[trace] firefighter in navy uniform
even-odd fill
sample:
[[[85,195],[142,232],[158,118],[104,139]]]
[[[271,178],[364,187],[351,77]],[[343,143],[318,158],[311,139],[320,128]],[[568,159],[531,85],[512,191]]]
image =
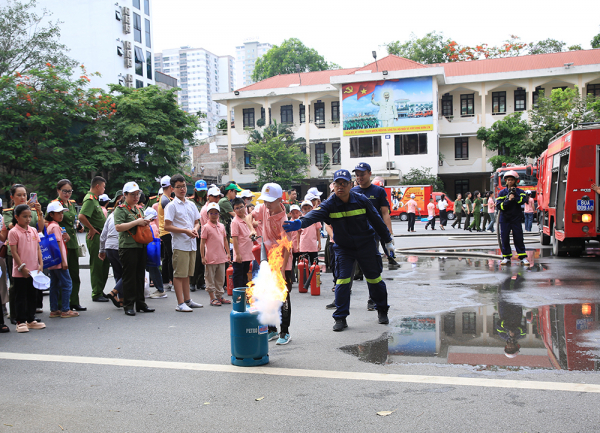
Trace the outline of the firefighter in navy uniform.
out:
[[[511,263],[512,252],[510,245],[510,233],[513,232],[513,239],[518,256],[523,265],[530,265],[526,257],[526,253],[523,235],[521,203],[522,205],[526,199],[526,193],[517,186],[519,179],[518,173],[513,170],[509,170],[504,176],[506,187],[499,193],[496,201],[496,205],[500,212],[499,223],[501,238],[501,248],[503,259],[500,265],[506,265]]]
[[[351,281],[355,262],[359,264],[367,281],[370,297],[377,307],[379,324],[389,324],[386,286],[381,277],[382,265],[376,253],[376,246],[373,240],[376,234],[383,239],[390,254],[393,258],[394,248],[390,232],[378,212],[367,197],[350,191],[352,187],[352,180],[349,170],[339,170],[334,173],[335,193],[306,215],[297,220],[284,222],[285,231],[295,231],[323,220],[332,227],[335,240],[336,274],[335,301],[336,309],[333,315],[335,320],[334,331],[341,331],[347,327],[346,318],[349,314]]]
[[[524,279],[521,275],[517,274],[505,280],[498,289],[498,303],[497,307],[499,319],[495,326],[497,332],[499,337],[506,341],[505,350],[505,355],[509,358],[515,358],[519,353],[521,347],[518,341],[526,336],[525,327],[523,323],[523,307],[507,301],[506,294],[519,288]]]

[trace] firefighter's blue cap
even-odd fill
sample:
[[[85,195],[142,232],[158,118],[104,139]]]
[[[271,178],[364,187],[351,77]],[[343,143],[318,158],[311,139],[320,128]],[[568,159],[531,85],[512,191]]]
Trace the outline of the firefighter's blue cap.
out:
[[[338,180],[338,179],[342,179],[347,181],[350,182],[352,181],[350,173],[348,170],[340,169],[342,170],[337,170],[334,174],[334,182]]]
[[[367,171],[371,172],[371,166],[367,163],[362,162],[358,164],[353,171]]]

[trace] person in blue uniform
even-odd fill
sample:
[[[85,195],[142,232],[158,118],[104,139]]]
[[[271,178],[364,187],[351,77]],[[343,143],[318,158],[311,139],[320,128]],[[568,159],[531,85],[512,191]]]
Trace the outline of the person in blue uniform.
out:
[[[390,254],[393,258],[394,250],[391,235],[383,220],[369,199],[363,195],[351,192],[352,180],[349,170],[339,170],[334,173],[335,190],[333,194],[319,206],[297,220],[285,222],[283,226],[286,231],[294,231],[308,227],[317,222],[323,221],[332,227],[335,240],[336,272],[337,278],[335,290],[335,301],[336,309],[332,316],[335,320],[333,331],[341,331],[347,327],[346,318],[349,314],[350,300],[350,290],[355,261],[359,264],[367,281],[370,297],[376,305],[379,324],[389,324],[388,314],[387,290],[381,276],[382,264],[376,253],[376,246],[373,240],[376,234],[383,239]]]
[[[506,187],[498,195],[496,202],[496,206],[499,211],[499,223],[501,238],[501,248],[503,259],[500,265],[507,265],[511,263],[512,252],[510,245],[510,233],[513,232],[513,239],[518,256],[522,265],[529,265],[529,261],[527,260],[523,234],[521,205],[526,201],[526,193],[517,186],[519,179],[518,173],[513,170],[509,170],[503,177]]]

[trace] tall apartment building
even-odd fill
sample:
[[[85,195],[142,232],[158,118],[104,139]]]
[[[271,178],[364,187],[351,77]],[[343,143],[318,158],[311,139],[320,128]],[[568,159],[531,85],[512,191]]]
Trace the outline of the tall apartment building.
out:
[[[255,83],[251,79],[256,60],[261,56],[265,54],[268,50],[272,48],[272,45],[268,43],[260,43],[255,40],[249,40],[244,42],[244,44],[236,47],[236,69],[237,73],[236,80],[236,89]]]
[[[152,0],[119,0],[112,2],[93,0],[37,0],[36,13],[41,14],[42,9],[46,9],[53,14],[48,18],[53,21],[60,20],[61,35],[59,40],[70,49],[67,55],[86,67],[88,73],[99,72],[102,76],[91,76],[90,87],[100,87],[108,90],[108,84],[120,84],[138,88],[155,84],[153,61],[153,43]],[[78,67],[73,75],[78,78],[81,74]]]
[[[178,95],[179,104],[184,111],[191,112],[199,112],[206,113],[207,117],[201,122],[202,130],[196,137],[200,139],[216,134],[216,126],[219,121],[228,117],[224,106],[212,100],[212,93],[232,92],[234,88],[234,60],[232,56],[218,56],[202,48],[194,48],[187,46],[178,48],[165,50],[161,53],[157,53],[154,58],[156,71],[172,76],[178,80],[178,85],[181,89]]]

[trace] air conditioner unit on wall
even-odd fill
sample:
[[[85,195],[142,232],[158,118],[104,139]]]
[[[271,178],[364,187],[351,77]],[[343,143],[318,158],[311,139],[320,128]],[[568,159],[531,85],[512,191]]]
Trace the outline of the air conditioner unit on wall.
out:
[[[123,44],[125,50],[131,50],[132,48],[132,43],[129,41],[124,41]]]
[[[127,34],[131,33],[131,28],[130,24],[124,24],[123,27],[123,31],[126,35]]]
[[[133,66],[133,62],[131,58],[126,58],[124,64],[125,62],[125,67],[128,68],[132,68]]]
[[[122,7],[122,11],[124,15],[130,15],[130,8],[128,7]]]
[[[387,170],[391,170],[395,169],[396,166],[395,161],[387,161],[386,164],[386,168]]]
[[[126,82],[126,87],[132,88],[133,87],[133,83],[131,82]]]
[[[132,51],[130,48],[129,50],[125,50],[124,55],[125,58],[127,58],[131,59],[133,57],[132,55]]]
[[[133,82],[133,75],[131,74],[126,74],[125,77],[125,81],[128,82]]]
[[[127,15],[123,15],[123,20],[122,18],[123,23],[130,24],[130,15],[126,14]]]

